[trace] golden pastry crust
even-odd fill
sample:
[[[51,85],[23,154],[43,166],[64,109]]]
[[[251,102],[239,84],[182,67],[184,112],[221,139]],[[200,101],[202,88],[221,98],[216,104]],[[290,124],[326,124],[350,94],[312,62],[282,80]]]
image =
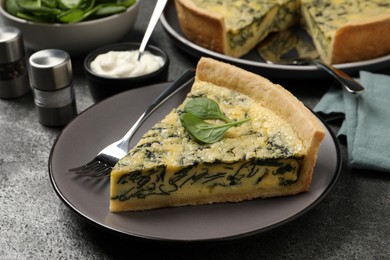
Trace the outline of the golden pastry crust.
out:
[[[200,8],[193,4],[193,2],[189,0],[181,0],[179,1],[175,1],[176,8],[181,28],[184,34],[192,41],[200,45],[201,46],[216,52],[222,53],[226,53],[225,25],[223,17]]]
[[[282,189],[277,190],[273,193],[260,195],[260,197],[267,197],[281,195],[291,195],[308,190],[312,179],[312,174],[316,161],[317,153],[320,145],[325,135],[324,127],[317,117],[294,96],[280,85],[274,84],[267,79],[260,76],[244,70],[238,69],[234,66],[208,58],[201,58],[198,64],[196,76],[198,80],[210,82],[219,86],[223,86],[242,93],[251,97],[258,101],[261,105],[270,109],[292,126],[307,149],[307,155],[305,158],[298,182],[292,185],[286,192]]]
[[[366,60],[383,56],[390,53],[390,15],[382,15],[369,20],[364,20],[346,25],[337,30],[335,36],[331,52],[331,57],[326,62],[334,64],[352,62]]]

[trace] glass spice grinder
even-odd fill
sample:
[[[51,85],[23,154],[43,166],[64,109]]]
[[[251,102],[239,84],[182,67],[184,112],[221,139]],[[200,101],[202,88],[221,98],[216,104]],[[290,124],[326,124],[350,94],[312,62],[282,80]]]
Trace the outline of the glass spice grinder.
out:
[[[65,125],[74,118],[77,113],[74,88],[73,87],[73,78],[71,61],[68,53],[62,50],[54,49],[49,49],[36,52],[30,56],[29,60],[30,78],[31,84],[33,88],[34,98],[35,103],[38,114],[39,122],[46,126],[61,126]]]
[[[26,57],[22,34],[21,31],[17,28],[9,26],[0,27],[0,98],[5,99],[17,98],[26,94],[30,89],[28,70],[26,64]]]

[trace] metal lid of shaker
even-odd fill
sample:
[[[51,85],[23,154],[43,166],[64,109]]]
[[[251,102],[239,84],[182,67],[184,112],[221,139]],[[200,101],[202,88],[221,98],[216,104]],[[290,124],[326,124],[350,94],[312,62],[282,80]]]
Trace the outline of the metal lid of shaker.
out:
[[[18,28],[13,27],[9,26],[2,26],[0,29],[0,64],[5,64],[14,62],[24,58],[25,54],[23,39],[21,32]]]
[[[32,87],[45,91],[51,91],[60,89],[66,87],[71,84],[73,79],[72,72],[72,67],[70,57],[68,53],[62,50],[54,49],[48,49],[46,50],[39,51],[30,56],[29,60],[30,68],[30,78]]]

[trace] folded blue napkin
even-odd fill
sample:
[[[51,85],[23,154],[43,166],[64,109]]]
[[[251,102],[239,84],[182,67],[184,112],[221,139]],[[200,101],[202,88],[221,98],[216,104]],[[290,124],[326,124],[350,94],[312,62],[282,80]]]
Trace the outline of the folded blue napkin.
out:
[[[330,89],[322,98],[314,109],[317,113],[327,116],[337,113],[345,114],[345,118],[337,135],[339,137],[346,137],[348,149],[348,160],[351,167],[363,169],[370,169],[380,171],[390,171],[390,76],[361,71],[358,80],[366,89],[363,93],[355,95],[350,93],[339,87]]]

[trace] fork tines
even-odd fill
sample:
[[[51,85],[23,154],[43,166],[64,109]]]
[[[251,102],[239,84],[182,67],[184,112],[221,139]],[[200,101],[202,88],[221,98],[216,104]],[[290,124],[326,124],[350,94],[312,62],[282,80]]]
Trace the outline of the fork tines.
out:
[[[94,177],[98,178],[101,177],[105,177],[109,175],[113,167],[99,160],[95,159],[90,162],[82,166],[73,168],[68,170],[77,174],[85,176]]]

